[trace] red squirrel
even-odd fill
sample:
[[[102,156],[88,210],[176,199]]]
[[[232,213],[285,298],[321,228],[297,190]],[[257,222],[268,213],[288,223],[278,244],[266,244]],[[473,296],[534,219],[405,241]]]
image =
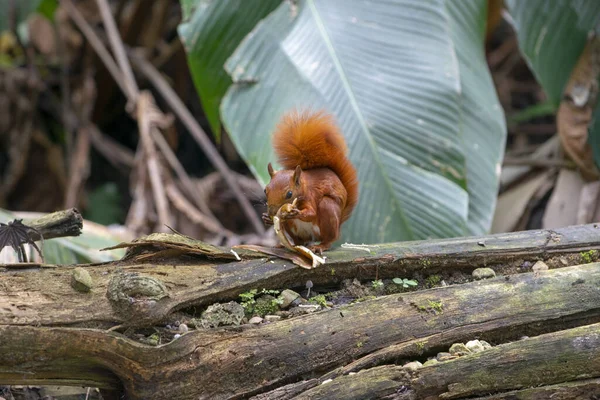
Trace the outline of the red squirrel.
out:
[[[306,245],[314,252],[321,253],[330,248],[340,235],[340,227],[350,216],[358,200],[358,181],[356,171],[347,156],[347,148],[345,140],[334,121],[332,116],[323,112],[290,112],[283,117],[274,132],[272,142],[279,163],[284,169],[275,172],[270,162],[267,167],[271,179],[265,189],[268,211],[263,216],[264,224],[273,225],[272,219],[284,203],[291,203],[297,198],[297,206],[289,212],[281,213],[282,227],[296,245]]]

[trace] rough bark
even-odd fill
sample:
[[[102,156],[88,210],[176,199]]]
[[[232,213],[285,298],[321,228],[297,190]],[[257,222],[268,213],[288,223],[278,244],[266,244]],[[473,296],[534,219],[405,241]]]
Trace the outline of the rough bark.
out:
[[[26,224],[34,228],[40,232],[44,239],[48,239],[60,237],[75,236],[79,236],[81,233],[83,225],[83,220],[81,215],[77,209],[73,208],[66,210],[55,212],[33,220],[23,222]],[[32,236],[32,240],[40,240],[39,236],[33,231]]]
[[[600,323],[548,334],[494,347],[485,351],[413,370],[389,365],[367,369],[353,375],[346,375],[307,391],[293,398],[298,400],[317,399],[356,399],[392,397],[398,399],[448,399],[471,398],[497,392],[513,392],[499,394],[492,398],[545,398],[572,398],[576,395],[585,395],[589,399],[600,393],[599,381],[595,379],[558,386],[539,388],[535,386],[582,380],[600,375]]]
[[[130,248],[124,261],[108,264],[87,266],[96,287],[88,294],[79,294],[68,289],[73,266],[28,271],[22,275],[11,274],[12,266],[6,265],[3,273],[0,265],[0,304],[20,304],[20,309],[7,313],[0,313],[0,324],[73,325],[95,327],[108,327],[119,324],[146,326],[159,322],[175,311],[191,306],[201,307],[216,302],[236,299],[239,294],[254,288],[276,288],[303,287],[308,279],[316,285],[336,285],[347,279],[371,280],[377,278],[410,277],[417,273],[423,275],[439,273],[451,274],[457,271],[469,273],[477,267],[490,266],[504,274],[520,272],[524,261],[546,260],[550,266],[574,265],[598,259],[597,253],[583,257],[580,253],[600,247],[600,230],[597,224],[553,230],[530,231],[484,237],[396,243],[348,249],[340,248],[327,254],[327,264],[312,271],[299,268],[286,261],[240,252],[242,260],[238,262],[229,249],[221,249],[178,235],[155,234],[122,246]],[[119,308],[113,308],[106,295],[111,278],[128,272],[156,279],[166,285],[169,294],[136,315],[119,312]],[[7,289],[3,295],[2,284]]]
[[[476,238],[370,246],[368,255],[364,249],[343,249],[329,253],[327,265],[311,272],[278,260],[259,258],[235,261],[234,254],[173,235],[155,235],[132,244],[124,261],[87,267],[95,283],[91,293],[78,293],[69,286],[72,267],[43,268],[18,272],[7,266],[0,273],[0,383],[25,383],[80,384],[115,389],[122,384],[130,399],[217,399],[250,397],[265,398],[290,398],[358,375],[346,375],[354,371],[391,371],[404,376],[405,370],[389,365],[382,370],[373,367],[424,358],[446,349],[453,343],[479,338],[499,343],[600,321],[600,269],[596,263],[533,273],[523,273],[487,280],[390,296],[268,324],[191,331],[170,343],[155,347],[138,343],[115,331],[104,330],[116,325],[150,327],[176,311],[193,305],[200,307],[214,302],[235,299],[238,294],[252,288],[281,288],[303,285],[308,278],[317,284],[333,284],[344,278],[410,277],[412,273],[469,270],[488,264],[507,272],[517,271],[523,260],[545,259],[558,265],[597,257],[595,253],[579,253],[600,246],[600,236],[595,224],[552,231],[536,231]],[[467,383],[468,368],[457,362],[458,372],[450,376]],[[532,386],[556,384],[558,378],[542,374]],[[483,371],[494,367],[499,354],[488,350],[480,354],[491,354]],[[526,388],[531,382],[518,386],[499,386],[480,393]],[[119,293],[129,291],[142,295],[120,303]],[[416,390],[427,385],[411,378],[409,390]],[[600,376],[593,361],[588,364],[592,371],[583,378]],[[397,378],[381,379],[384,390]],[[590,360],[590,353],[575,353],[574,357]],[[394,397],[401,394],[403,384],[396,384]],[[551,350],[539,359],[556,356]],[[335,379],[330,384],[318,385],[326,379]],[[583,365],[578,358],[568,364]]]

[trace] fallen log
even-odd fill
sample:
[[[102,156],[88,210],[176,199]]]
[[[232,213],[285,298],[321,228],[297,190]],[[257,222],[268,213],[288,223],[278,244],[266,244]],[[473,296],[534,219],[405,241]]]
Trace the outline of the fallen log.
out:
[[[551,268],[597,261],[600,244],[600,230],[597,223],[554,230],[529,231],[481,237],[398,243],[366,246],[349,246],[327,253],[327,264],[314,270],[305,270],[282,260],[241,253],[242,260],[238,262],[230,250],[215,247],[178,235],[156,234],[121,246],[130,248],[124,260],[109,264],[85,266],[95,284],[91,292],[83,294],[70,290],[68,285],[74,266],[24,271],[14,274],[10,265],[0,266],[0,324],[57,326],[72,325],[107,328],[123,324],[150,326],[163,320],[176,311],[190,307],[205,307],[209,304],[237,299],[239,294],[254,288],[278,288],[301,287],[310,279],[314,285],[336,286],[346,279],[370,280],[374,279],[431,275],[454,276],[456,282],[467,282],[473,269],[491,265],[500,275],[529,271],[536,260],[544,260]],[[131,272],[164,283],[167,294],[139,313],[126,312],[112,305],[106,295],[110,281]]]
[[[399,400],[420,399],[472,399],[476,396],[495,394],[484,399],[593,399],[600,394],[600,379],[588,379],[600,376],[600,323],[542,335],[498,346],[487,350],[455,359],[413,369],[392,365],[387,365],[364,370],[356,374],[343,376],[315,387],[293,398],[297,400],[317,399],[337,399],[394,398]],[[568,382],[564,385],[555,385]]]
[[[7,297],[0,304],[2,312],[0,328],[0,383],[30,383],[77,384],[113,388],[121,382],[129,399],[180,399],[196,398],[209,399],[245,398],[314,376],[322,376],[311,385],[354,371],[388,363],[401,363],[446,349],[454,342],[480,338],[496,343],[514,340],[523,335],[535,335],[600,321],[600,267],[596,263],[541,272],[528,273],[390,296],[260,326],[242,326],[192,331],[169,343],[155,347],[138,343],[117,332],[85,328],[39,326],[32,322],[10,323],[11,319],[19,320],[18,312],[27,312],[27,305],[12,303],[13,308],[6,311]],[[63,308],[73,308],[65,301]],[[493,368],[493,359],[486,368]]]

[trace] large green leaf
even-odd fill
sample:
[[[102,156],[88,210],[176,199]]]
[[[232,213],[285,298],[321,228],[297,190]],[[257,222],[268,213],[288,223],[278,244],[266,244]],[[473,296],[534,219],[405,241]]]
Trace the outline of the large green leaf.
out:
[[[361,197],[358,207],[344,229],[344,239],[359,242],[377,242],[463,235],[488,230],[491,220],[498,181],[497,172],[505,136],[503,117],[483,56],[482,40],[486,1],[461,2],[447,0],[367,2],[356,0],[307,0],[294,3],[285,2],[258,25],[227,62],[226,67],[236,84],[230,88],[221,105],[223,120],[237,147],[255,174],[264,184],[268,179],[266,164],[274,158],[270,143],[270,134],[283,113],[295,107],[325,108],[335,115],[349,143],[351,157],[358,169]]]
[[[585,45],[589,31],[595,30],[600,35],[600,0],[506,0],[513,22],[520,48],[536,77],[546,92],[550,100],[557,106],[560,101],[563,90],[578,59]]]
[[[497,197],[499,175],[505,146],[506,127],[502,109],[495,93],[495,88],[489,72],[483,50],[486,24],[487,1],[460,1],[446,0],[449,12],[452,37],[458,58],[462,91],[461,101],[463,138],[467,164],[467,175],[469,202],[468,230],[470,234],[480,235],[488,232],[491,226]]]
[[[564,88],[570,77],[573,69],[583,52],[589,33],[594,32],[600,36],[600,0],[554,0],[550,2],[542,0],[507,0],[507,4],[514,22],[520,48],[538,80],[548,95],[549,99],[556,105],[560,102]],[[600,101],[595,108],[588,138],[593,150],[596,164],[600,166]]]
[[[201,102],[208,120],[216,137],[220,137],[220,124],[219,107],[223,96],[231,83],[231,79],[222,66],[242,40],[254,27],[258,21],[267,15],[279,5],[282,0],[262,0],[258,1],[238,0],[180,0],[182,8],[184,21],[179,27],[179,32],[186,49],[191,73],[200,97]]]

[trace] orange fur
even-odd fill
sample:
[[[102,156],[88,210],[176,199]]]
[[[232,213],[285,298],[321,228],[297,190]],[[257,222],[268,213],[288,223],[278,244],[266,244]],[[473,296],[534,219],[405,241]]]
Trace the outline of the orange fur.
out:
[[[344,137],[339,130],[332,116],[321,111],[314,113],[306,112],[302,113],[292,112],[285,115],[277,127],[273,137],[273,146],[279,162],[285,169],[295,169],[298,165],[304,170],[308,170],[320,168],[329,168],[338,176],[347,193],[346,203],[342,211],[341,223],[346,221],[350,216],[358,200],[358,181],[355,168],[347,157],[347,148]]]

